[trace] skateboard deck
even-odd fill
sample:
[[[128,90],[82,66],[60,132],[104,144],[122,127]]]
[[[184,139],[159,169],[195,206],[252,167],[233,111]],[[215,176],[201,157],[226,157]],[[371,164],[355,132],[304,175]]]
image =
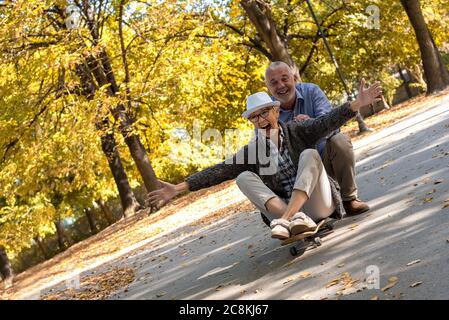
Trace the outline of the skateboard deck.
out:
[[[284,246],[296,242],[303,240],[307,242],[314,242],[315,246],[319,246],[322,244],[320,236],[320,232],[325,230],[332,231],[333,229],[333,223],[327,218],[322,220],[318,223],[316,229],[302,233],[289,238],[282,241],[281,245]],[[294,245],[290,250],[290,252],[293,256],[297,255],[298,251]]]

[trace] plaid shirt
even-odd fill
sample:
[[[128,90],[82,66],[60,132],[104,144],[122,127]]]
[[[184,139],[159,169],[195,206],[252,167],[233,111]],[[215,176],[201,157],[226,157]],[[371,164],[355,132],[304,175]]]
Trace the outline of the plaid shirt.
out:
[[[296,180],[297,170],[292,161],[287,147],[285,144],[284,133],[281,126],[279,127],[280,133],[279,149],[275,147],[273,141],[272,143],[270,139],[271,148],[273,155],[277,157],[278,163],[277,174],[283,189],[286,192],[287,196],[286,198],[282,198],[285,202],[289,202],[294,186]]]

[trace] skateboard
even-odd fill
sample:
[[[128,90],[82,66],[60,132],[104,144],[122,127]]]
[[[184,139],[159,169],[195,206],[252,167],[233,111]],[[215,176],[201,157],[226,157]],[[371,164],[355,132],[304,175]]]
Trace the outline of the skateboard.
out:
[[[321,237],[328,234],[332,232],[334,228],[334,219],[327,218],[320,221],[317,226],[314,230],[305,232],[294,236],[289,238],[282,241],[281,245],[284,246],[296,242],[303,240],[307,244],[313,243],[315,247],[321,246],[322,242]],[[299,252],[297,246],[293,246],[289,249],[292,256],[296,256]]]

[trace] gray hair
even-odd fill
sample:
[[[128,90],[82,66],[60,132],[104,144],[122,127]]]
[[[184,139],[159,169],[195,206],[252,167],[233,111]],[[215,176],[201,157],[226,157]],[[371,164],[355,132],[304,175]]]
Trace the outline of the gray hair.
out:
[[[267,73],[270,71],[282,66],[286,67],[293,76],[294,76],[294,72],[292,68],[286,63],[282,61],[274,61],[268,66],[265,72],[265,83],[267,80]]]

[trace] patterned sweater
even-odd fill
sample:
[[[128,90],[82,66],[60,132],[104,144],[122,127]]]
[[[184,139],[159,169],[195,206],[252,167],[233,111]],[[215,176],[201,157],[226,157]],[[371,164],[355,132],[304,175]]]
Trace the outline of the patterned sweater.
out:
[[[281,198],[286,198],[285,192],[280,183],[278,174],[272,170],[272,163],[266,160],[270,158],[269,151],[269,144],[258,136],[255,140],[246,145],[230,158],[223,162],[203,170],[190,176],[186,180],[188,183],[190,192],[216,185],[228,180],[234,179],[241,173],[245,171],[250,171],[258,174],[265,185]],[[288,148],[293,163],[297,166],[300,154],[306,149],[311,148],[316,148],[316,143],[332,131],[340,127],[356,115],[349,107],[348,102],[341,106],[332,110],[330,113],[311,119],[299,122],[293,121],[286,123],[279,123],[283,130],[285,142]],[[339,190],[340,190],[338,183],[333,179],[329,177],[333,199],[336,207],[333,217],[340,219],[345,214]]]

